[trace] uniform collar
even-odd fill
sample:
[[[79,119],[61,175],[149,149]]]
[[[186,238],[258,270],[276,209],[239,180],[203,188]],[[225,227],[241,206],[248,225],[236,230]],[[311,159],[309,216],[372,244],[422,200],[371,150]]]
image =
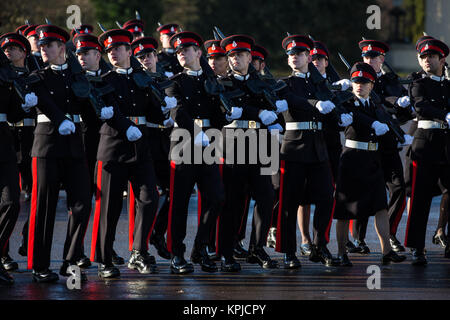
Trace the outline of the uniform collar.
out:
[[[171,48],[164,48],[161,50],[165,53],[172,54],[174,54],[175,50]]]
[[[435,81],[440,82],[444,80],[445,79],[445,75],[444,75],[440,77],[433,75],[429,75],[429,78]]]
[[[383,72],[381,71],[377,73],[377,78],[380,78],[383,74]]]
[[[369,97],[366,99],[358,97],[356,97],[358,99],[355,102],[355,106],[360,106],[360,103],[358,102],[361,102],[363,106],[364,106],[366,102],[370,105],[370,97]]]
[[[115,71],[116,72],[119,74],[129,75],[130,74],[133,72],[133,68],[131,67],[127,68],[116,68]]]
[[[203,74],[203,70],[201,69],[196,71],[192,70],[186,69],[186,74],[190,76],[197,76],[197,77],[202,75]]]
[[[299,72],[294,72],[294,76],[296,77],[303,78],[309,78],[310,74],[309,72],[305,73]]]
[[[240,75],[236,73],[233,73],[233,77],[236,79],[240,81],[244,81],[248,80],[248,79],[250,75],[248,74],[244,76]]]
[[[39,57],[41,57],[41,53],[38,51],[34,51],[36,52],[32,52],[33,55]]]
[[[69,64],[65,63],[61,65],[51,64],[50,63],[50,68],[55,71],[62,71],[67,69]]]
[[[325,79],[327,79],[327,75],[326,72],[323,74],[320,75]]]
[[[86,70],[86,75],[96,77],[96,76],[100,76],[101,74],[101,69],[99,69],[96,71]]]

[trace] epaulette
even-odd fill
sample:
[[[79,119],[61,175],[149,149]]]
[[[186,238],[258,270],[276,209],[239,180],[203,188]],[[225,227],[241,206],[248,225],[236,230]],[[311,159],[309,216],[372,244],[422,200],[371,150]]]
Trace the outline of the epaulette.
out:
[[[110,74],[114,72],[114,70],[110,70],[105,73],[99,76],[103,79],[105,77],[109,76]]]

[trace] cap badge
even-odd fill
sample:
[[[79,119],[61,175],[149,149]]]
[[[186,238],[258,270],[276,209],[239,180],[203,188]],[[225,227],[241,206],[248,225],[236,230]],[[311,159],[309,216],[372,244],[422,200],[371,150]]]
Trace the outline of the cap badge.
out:
[[[428,50],[429,48],[429,44],[426,44],[425,48],[424,49],[424,50]]]
[[[44,38],[44,34],[42,30],[41,29],[39,37],[40,39]]]
[[[176,42],[177,47],[178,46],[182,43],[181,38],[178,38]]]
[[[314,48],[313,50],[313,54],[317,54],[317,48]]]
[[[139,32],[139,30],[138,26],[135,26],[135,27],[134,31],[137,32]]]
[[[109,36],[107,40],[109,42],[107,43],[112,43],[113,40],[111,36]]]
[[[215,45],[213,44],[211,48],[214,52],[216,49]]]
[[[173,26],[170,28],[171,33],[172,32],[175,32],[175,30]]]
[[[363,73],[361,70],[358,74],[358,77],[363,77]]]
[[[144,46],[141,44],[139,44],[139,49],[142,50],[144,49]]]
[[[81,46],[81,42],[79,39],[77,42],[77,48],[80,48]]]
[[[9,38],[6,38],[4,42],[2,43],[4,44],[9,42]]]
[[[237,47],[237,44],[234,40],[232,44],[233,47]]]
[[[89,31],[87,27],[84,29],[85,34],[86,33],[89,33]]]
[[[372,51],[372,47],[369,43],[367,50],[368,51]]]

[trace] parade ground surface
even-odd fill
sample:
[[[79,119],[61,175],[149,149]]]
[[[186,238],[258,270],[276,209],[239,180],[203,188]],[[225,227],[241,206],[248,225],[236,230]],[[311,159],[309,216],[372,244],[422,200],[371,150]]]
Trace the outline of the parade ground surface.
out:
[[[417,299],[422,300],[435,300],[450,299],[450,260],[443,257],[443,248],[431,243],[438,219],[440,197],[433,200],[428,226],[426,241],[428,263],[427,267],[415,267],[411,265],[411,254],[407,251],[408,259],[403,263],[382,267],[380,263],[380,245],[374,229],[373,217],[368,224],[367,242],[372,252],[368,255],[350,254],[354,267],[326,267],[320,263],[314,263],[298,254],[302,264],[301,268],[293,271],[284,269],[264,270],[256,264],[251,264],[241,261],[242,271],[234,274],[220,272],[212,273],[203,272],[199,265],[194,265],[195,272],[188,275],[174,275],[170,273],[169,261],[158,256],[154,247],[150,246],[150,253],[157,258],[159,274],[141,275],[136,271],[128,269],[126,265],[120,266],[121,278],[107,281],[100,280],[97,275],[97,267],[95,263],[86,271],[88,282],[82,284],[81,289],[68,290],[64,276],[55,284],[41,284],[33,283],[31,273],[26,267],[26,259],[17,253],[21,238],[20,232],[29,209],[29,202],[21,202],[21,210],[18,222],[10,241],[10,254],[19,264],[19,270],[13,273],[15,284],[9,287],[0,287],[0,300],[77,300],[81,299],[98,300],[134,300],[138,299],[159,300],[297,300],[352,300],[356,299],[373,300]],[[52,254],[51,269],[58,272],[62,261],[62,254],[67,222],[67,214],[65,193],[61,192],[56,218]],[[124,207],[118,226],[115,244],[116,251],[127,260],[130,254],[128,250],[128,217],[125,198]],[[197,224],[197,196],[193,195],[190,202],[187,237],[185,242],[187,246],[186,258],[189,259]],[[378,265],[381,270],[381,289],[369,289],[367,283],[372,273],[367,273],[370,265]],[[399,227],[398,238],[403,242],[406,226],[407,214],[405,210]],[[335,221],[333,221],[331,240],[329,247],[334,256],[338,252],[335,237]],[[86,253],[90,252],[93,214],[85,239]],[[267,248],[268,253],[282,265],[283,255]],[[247,236],[244,242],[247,247],[251,228],[252,216],[250,212],[247,227]],[[298,231],[298,243],[300,243],[300,236]]]

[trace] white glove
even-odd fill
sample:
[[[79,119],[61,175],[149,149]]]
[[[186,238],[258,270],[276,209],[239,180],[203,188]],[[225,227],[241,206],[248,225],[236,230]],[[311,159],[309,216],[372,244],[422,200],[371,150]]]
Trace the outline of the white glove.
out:
[[[239,107],[232,107],[231,112],[233,114],[229,115],[228,114],[224,117],[226,117],[227,121],[230,121],[238,119],[242,116],[243,108]]]
[[[333,83],[333,85],[340,85],[341,87],[341,91],[345,91],[351,87],[352,85],[351,81],[348,79],[343,79]]]
[[[409,96],[405,96],[398,98],[396,102],[396,104],[403,108],[405,108],[409,106],[410,104],[410,100]]]
[[[374,121],[371,127],[375,130],[375,134],[378,136],[384,135],[385,133],[389,131],[389,127],[385,124],[378,121]]]
[[[449,127],[450,127],[450,114],[449,112],[446,116],[445,120],[446,120]]]
[[[59,133],[62,135],[68,135],[75,132],[75,127],[74,123],[68,120],[64,120],[60,125],[58,129]]]
[[[268,126],[269,132],[273,135],[277,134],[276,133],[275,130],[278,130],[280,134],[282,131],[283,133],[283,129],[281,125],[277,123],[277,124],[272,125]]]
[[[177,106],[177,99],[175,97],[171,97],[167,96],[164,99],[166,104],[165,108],[163,105],[161,108],[164,114],[168,112],[172,109]]]
[[[398,147],[407,146],[412,144],[414,137],[410,135],[406,134],[404,136],[405,142],[403,143],[398,142],[400,143],[398,143]]]
[[[209,137],[202,131],[198,133],[194,140],[194,144],[197,146],[203,146],[205,147],[209,145]]]
[[[328,100],[326,101],[318,101],[315,106],[319,111],[319,112],[323,114],[327,114],[331,112],[335,107],[334,103]]]
[[[353,118],[352,113],[343,113],[342,115],[341,113],[340,119],[339,126],[344,127],[346,127],[353,123]]]
[[[260,112],[259,117],[260,118],[264,125],[268,125],[274,122],[277,118],[277,116],[275,112],[266,110],[262,110],[264,111]]]
[[[38,102],[38,97],[34,94],[36,93],[32,92],[25,95],[25,103],[21,105],[23,109],[25,112],[29,112],[30,108],[36,106]]]
[[[288,110],[288,105],[286,100],[277,100],[276,102],[276,106],[277,108],[276,113],[278,114],[287,110]]]
[[[164,120],[163,125],[164,123],[164,126],[168,127],[172,127],[174,125],[174,121],[170,116],[168,119]]]
[[[165,74],[165,76],[169,78],[173,76],[174,74],[171,72],[167,71],[163,74]]]
[[[126,133],[127,139],[131,142],[133,142],[141,138],[142,134],[140,130],[136,127],[135,126],[131,126],[127,129]]]
[[[101,110],[101,114],[100,119],[104,120],[111,119],[113,117],[114,113],[113,107],[111,106],[107,107],[103,107]]]

